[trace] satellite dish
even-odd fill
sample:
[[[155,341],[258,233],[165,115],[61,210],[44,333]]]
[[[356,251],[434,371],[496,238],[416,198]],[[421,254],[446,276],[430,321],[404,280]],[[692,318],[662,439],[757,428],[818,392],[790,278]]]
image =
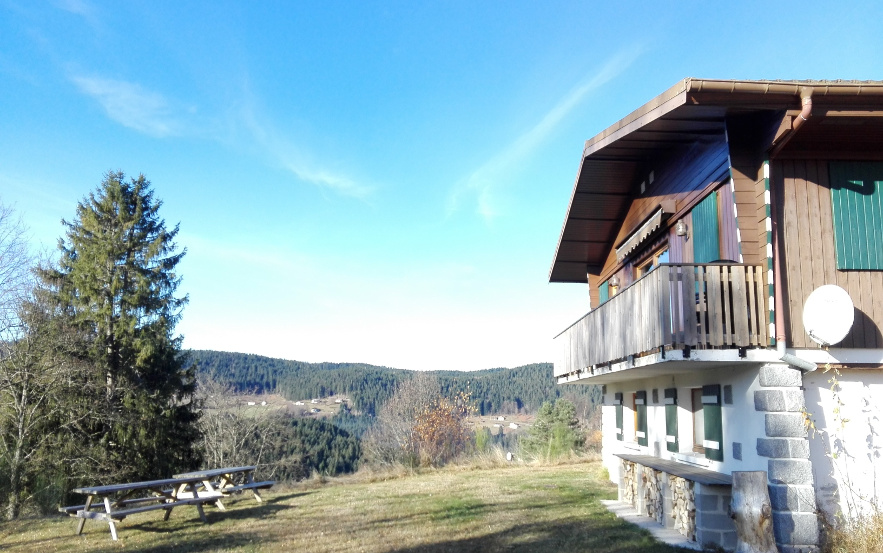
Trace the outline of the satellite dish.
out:
[[[854,305],[848,293],[841,287],[834,285],[824,285],[814,290],[809,296],[804,304],[803,317],[803,323],[807,333],[812,340],[823,346],[828,346],[841,342],[849,332],[854,322]]]

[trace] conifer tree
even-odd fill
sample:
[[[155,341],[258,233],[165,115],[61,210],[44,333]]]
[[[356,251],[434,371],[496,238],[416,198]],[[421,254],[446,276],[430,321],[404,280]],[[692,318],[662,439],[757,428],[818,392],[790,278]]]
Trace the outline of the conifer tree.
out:
[[[155,198],[149,182],[143,175],[127,180],[122,172],[108,172],[100,186],[78,204],[74,221],[63,221],[67,233],[59,241],[60,258],[56,267],[40,272],[61,309],[92,338],[86,354],[93,367],[91,380],[101,392],[88,400],[96,413],[83,438],[95,446],[94,452],[103,462],[102,470],[111,478],[141,478],[168,477],[173,471],[192,466],[198,459],[193,444],[197,441],[194,368],[185,368],[180,337],[173,332],[188,298],[175,295],[181,280],[175,269],[187,250],[178,250],[175,240],[179,227],[168,230],[158,212],[163,203]]]

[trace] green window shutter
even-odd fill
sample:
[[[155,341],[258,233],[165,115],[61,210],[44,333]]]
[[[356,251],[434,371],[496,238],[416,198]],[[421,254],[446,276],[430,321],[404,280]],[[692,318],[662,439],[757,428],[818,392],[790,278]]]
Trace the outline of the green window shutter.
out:
[[[692,235],[694,263],[708,263],[720,259],[720,247],[718,205],[718,192],[713,192],[692,209],[692,220],[693,230]]]
[[[706,458],[718,461],[723,461],[723,443],[722,424],[721,401],[721,385],[707,385],[702,387],[702,394],[703,414],[705,429],[704,442],[705,454]]]
[[[599,287],[599,303],[602,304],[607,301],[608,301],[609,297],[609,288],[608,281],[604,281]]]
[[[638,391],[635,398],[637,418],[637,424],[636,435],[638,444],[644,446],[648,446],[647,411],[647,404],[646,406],[647,395],[646,391]]]
[[[837,269],[856,270],[883,270],[883,206],[883,162],[830,162],[829,170],[833,216],[836,263]]]
[[[615,393],[614,398],[615,398],[616,418],[616,430],[617,440],[622,441],[623,439],[623,407],[622,403],[623,399],[623,393]]]
[[[667,450],[671,452],[679,452],[677,416],[677,388],[664,389],[665,419],[666,417],[666,436]]]

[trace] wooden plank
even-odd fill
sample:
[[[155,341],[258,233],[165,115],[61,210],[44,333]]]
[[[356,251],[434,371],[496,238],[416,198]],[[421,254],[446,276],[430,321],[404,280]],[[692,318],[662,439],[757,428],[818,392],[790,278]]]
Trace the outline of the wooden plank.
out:
[[[704,342],[704,318],[702,301],[704,296],[701,269],[701,267],[692,267],[684,270],[684,285],[683,290],[685,321],[685,344],[695,347]],[[699,291],[697,295],[697,288]]]
[[[208,469],[173,475],[175,479],[192,479],[194,478],[200,480],[207,478],[212,478],[229,474],[253,472],[256,468],[256,466],[242,466],[238,467],[232,467],[213,469]]]
[[[732,276],[729,266],[721,266],[720,271],[721,279],[720,283],[722,295],[722,311],[721,315],[723,338],[723,345],[735,345],[732,319],[733,315],[733,309],[731,287]]]
[[[723,339],[720,299],[721,298],[720,283],[720,267],[711,265],[706,267],[706,298],[708,325],[708,344],[712,346],[718,346],[722,345]]]
[[[734,344],[743,347],[753,344],[752,343],[749,331],[749,323],[748,318],[753,306],[749,304],[746,292],[746,268],[742,266],[730,266],[732,298],[732,313],[734,340]]]
[[[696,317],[697,321],[696,334],[696,347],[703,347],[708,345],[708,314],[706,307],[708,304],[705,297],[707,295],[705,277],[705,267],[699,264],[695,269],[696,284],[694,288],[696,296]]]
[[[673,342],[672,332],[673,322],[671,294],[671,278],[672,266],[664,265],[658,268],[656,284],[658,292],[660,306],[658,323],[661,328],[661,343],[669,348]]]
[[[795,175],[794,184],[798,215],[794,222],[796,232],[788,236],[788,240],[796,241],[795,247],[799,250],[799,261],[788,278],[793,284],[791,288],[791,325],[792,343],[796,347],[809,347],[814,345],[807,335],[803,323],[803,304],[813,289],[813,266],[815,262],[813,255],[813,240],[807,215],[810,210],[806,178],[807,162],[799,161],[795,163]],[[799,288],[793,286],[799,284]]]

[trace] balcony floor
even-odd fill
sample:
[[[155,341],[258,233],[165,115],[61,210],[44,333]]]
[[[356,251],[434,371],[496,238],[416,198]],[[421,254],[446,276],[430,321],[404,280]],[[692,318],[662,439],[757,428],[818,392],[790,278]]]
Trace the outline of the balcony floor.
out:
[[[599,365],[574,373],[558,376],[556,379],[559,384],[581,381],[590,384],[603,384],[648,378],[658,376],[686,373],[735,365],[753,364],[758,365],[774,362],[780,362],[780,356],[774,348],[747,349],[746,357],[739,357],[739,349],[714,349],[692,350],[689,357],[685,358],[682,350],[667,350],[664,355],[658,352],[621,362],[608,365]]]

